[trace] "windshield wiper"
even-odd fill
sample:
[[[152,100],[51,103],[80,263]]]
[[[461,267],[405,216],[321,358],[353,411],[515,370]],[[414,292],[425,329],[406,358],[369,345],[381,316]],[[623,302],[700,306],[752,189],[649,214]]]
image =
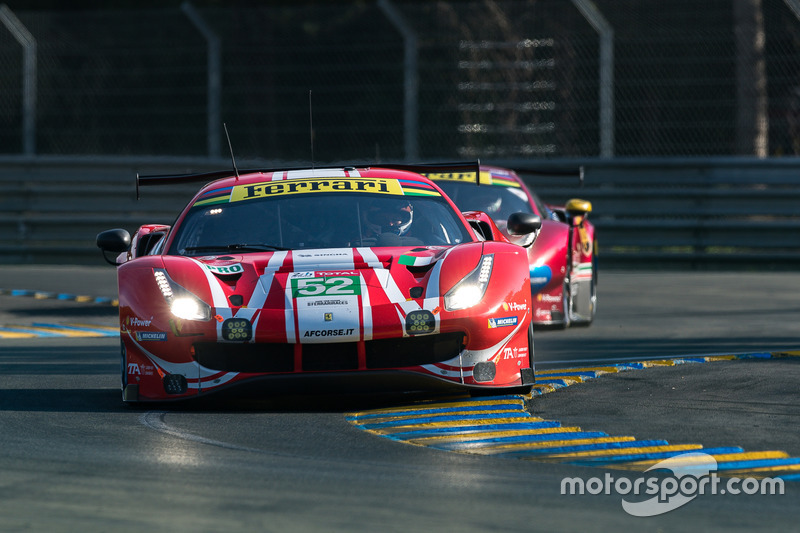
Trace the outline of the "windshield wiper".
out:
[[[183,252],[202,252],[225,251],[281,251],[290,250],[290,248],[264,244],[233,243],[235,244],[219,245],[211,245],[187,247],[183,249]]]

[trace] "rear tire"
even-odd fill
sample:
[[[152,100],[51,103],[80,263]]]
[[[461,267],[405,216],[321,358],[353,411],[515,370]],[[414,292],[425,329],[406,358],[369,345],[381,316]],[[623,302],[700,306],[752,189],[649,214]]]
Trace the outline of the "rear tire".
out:
[[[562,322],[554,324],[554,329],[566,329],[571,325],[572,311],[572,300],[570,280],[568,277],[565,277],[562,287],[562,300],[563,318]]]
[[[597,295],[596,291],[597,283],[597,272],[596,261],[593,259],[592,272],[592,278],[590,284],[590,297],[591,312],[588,320],[574,321],[571,324],[575,326],[587,327],[591,325],[596,315],[597,301]]]

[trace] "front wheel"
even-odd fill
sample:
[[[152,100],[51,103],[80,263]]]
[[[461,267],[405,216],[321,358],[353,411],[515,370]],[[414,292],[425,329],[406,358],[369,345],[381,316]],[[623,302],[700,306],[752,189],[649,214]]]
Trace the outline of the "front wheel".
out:
[[[124,341],[120,340],[121,362],[121,390],[124,391],[127,384],[127,370],[126,349],[124,343]]]
[[[528,339],[528,352],[529,364],[531,371],[533,371],[535,377],[534,347],[534,330],[533,321],[531,321],[529,326],[527,335]]]

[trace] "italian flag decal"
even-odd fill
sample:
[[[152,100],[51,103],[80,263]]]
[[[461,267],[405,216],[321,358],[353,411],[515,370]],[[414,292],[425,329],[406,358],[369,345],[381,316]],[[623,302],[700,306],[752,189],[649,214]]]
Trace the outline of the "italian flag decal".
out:
[[[432,256],[418,257],[407,255],[401,255],[398,261],[400,265],[411,266],[425,266],[433,262],[436,259]]]

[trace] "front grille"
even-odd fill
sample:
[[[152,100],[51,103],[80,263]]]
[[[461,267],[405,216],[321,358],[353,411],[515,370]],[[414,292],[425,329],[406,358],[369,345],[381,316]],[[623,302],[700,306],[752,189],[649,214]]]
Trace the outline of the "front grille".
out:
[[[354,370],[358,369],[358,362],[357,343],[336,343],[302,344],[302,371],[323,371],[346,370]]]
[[[367,368],[374,369],[414,366],[445,361],[457,357],[464,347],[464,333],[447,333],[445,334],[429,335],[401,338],[380,339],[366,342],[366,352]]]
[[[294,344],[284,343],[194,343],[195,360],[204,367],[218,371],[254,373],[279,373],[294,372]],[[457,357],[463,349],[464,336],[461,332],[444,334],[365,341],[366,369],[383,369],[408,367],[445,361]],[[345,371],[358,370],[358,342],[302,344],[302,372]]]
[[[280,343],[261,344],[205,343],[194,343],[195,360],[204,367],[218,371],[256,373],[279,372],[294,372],[294,345]]]

